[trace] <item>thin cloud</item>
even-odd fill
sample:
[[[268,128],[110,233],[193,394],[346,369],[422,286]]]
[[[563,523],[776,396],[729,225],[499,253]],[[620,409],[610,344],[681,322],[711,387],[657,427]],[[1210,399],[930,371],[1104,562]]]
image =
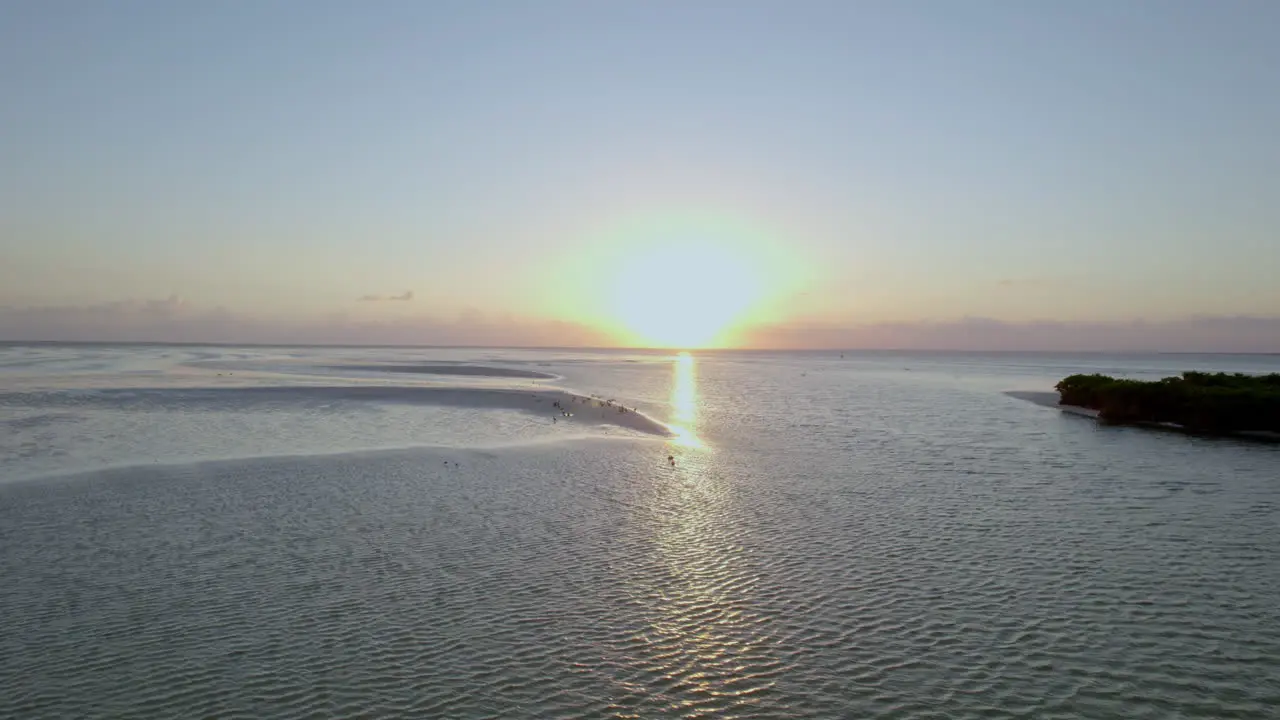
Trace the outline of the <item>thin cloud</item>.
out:
[[[407,290],[399,295],[387,295],[369,294],[363,295],[357,298],[357,302],[371,302],[394,301],[405,302],[414,300],[414,294],[412,290]]]
[[[1062,278],[1056,277],[1034,276],[1028,277],[1007,277],[996,281],[996,285],[1003,288],[1009,288],[1044,287],[1052,285],[1056,286],[1067,282]]]

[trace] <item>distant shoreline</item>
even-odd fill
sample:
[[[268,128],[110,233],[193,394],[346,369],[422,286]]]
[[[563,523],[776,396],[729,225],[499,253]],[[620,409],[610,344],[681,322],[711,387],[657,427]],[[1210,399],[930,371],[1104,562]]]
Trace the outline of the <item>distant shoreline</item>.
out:
[[[332,369],[411,374],[420,374],[454,376],[474,376],[483,377],[554,380],[560,377],[556,375],[538,371],[478,365],[471,363],[460,363],[444,364],[438,363],[426,365],[360,364],[331,366]]]

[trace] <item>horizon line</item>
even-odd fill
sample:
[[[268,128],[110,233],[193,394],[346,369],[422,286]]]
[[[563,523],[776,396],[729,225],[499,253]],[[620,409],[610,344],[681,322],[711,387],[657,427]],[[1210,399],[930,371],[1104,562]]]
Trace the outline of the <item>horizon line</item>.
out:
[[[0,339],[0,346],[58,345],[65,346],[138,346],[287,348],[386,349],[491,350],[571,351],[601,352],[690,353],[933,353],[978,354],[986,353],[1058,355],[1208,355],[1280,356],[1280,352],[1254,351],[1106,350],[1054,350],[1000,349],[979,350],[938,347],[934,348],[869,348],[865,347],[829,348],[822,347],[806,348],[733,347],[713,348],[690,348],[645,346],[525,345],[407,344],[360,343],[288,343],[121,340],[20,340]]]

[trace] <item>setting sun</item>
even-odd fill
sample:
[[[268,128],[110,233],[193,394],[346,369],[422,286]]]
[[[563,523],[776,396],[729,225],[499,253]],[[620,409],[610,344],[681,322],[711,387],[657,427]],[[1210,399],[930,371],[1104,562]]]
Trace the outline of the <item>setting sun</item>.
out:
[[[784,234],[761,223],[734,216],[687,212],[654,212],[644,216],[625,218],[592,229],[567,251],[544,257],[530,277],[538,283],[536,306],[529,308],[546,317],[592,329],[608,338],[608,345],[683,350],[736,347],[761,325],[778,322],[788,307],[785,300],[793,297],[810,279],[797,240],[779,241]]]
[[[748,266],[729,251],[710,246],[670,246],[639,251],[622,264],[616,277],[610,312],[620,327],[636,343],[655,347],[696,348],[712,346],[723,343],[735,322],[741,320],[760,295],[760,282]]]

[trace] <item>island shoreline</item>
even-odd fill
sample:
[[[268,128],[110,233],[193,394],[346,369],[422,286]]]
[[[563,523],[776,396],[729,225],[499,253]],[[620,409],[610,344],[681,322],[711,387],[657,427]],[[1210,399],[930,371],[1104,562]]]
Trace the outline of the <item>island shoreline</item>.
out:
[[[1116,426],[1128,426],[1151,430],[1158,430],[1200,437],[1230,439],[1269,443],[1280,443],[1280,432],[1261,430],[1243,430],[1216,432],[1208,432],[1173,423],[1141,420],[1122,423],[1107,422],[1101,416],[1100,410],[1083,406],[1061,403],[1059,392],[1047,391],[1006,391],[1007,396],[1047,408],[1056,409],[1066,414],[1093,420],[1101,425]]]

